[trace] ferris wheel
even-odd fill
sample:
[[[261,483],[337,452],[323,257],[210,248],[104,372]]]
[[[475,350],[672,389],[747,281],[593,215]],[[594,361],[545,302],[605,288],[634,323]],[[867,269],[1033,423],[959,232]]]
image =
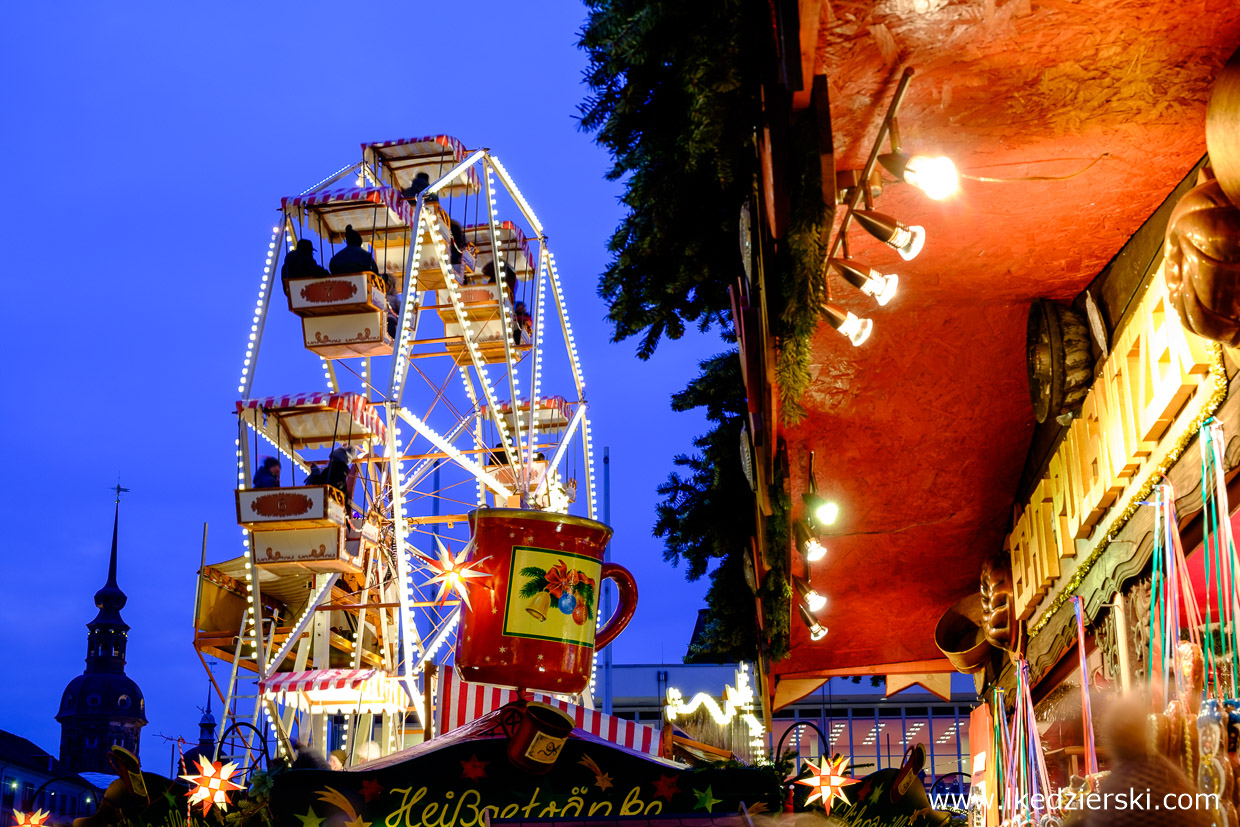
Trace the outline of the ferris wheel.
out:
[[[468,150],[451,136],[437,136],[363,144],[361,159],[297,195],[284,198],[266,251],[237,390],[236,509],[243,536],[239,557],[200,568],[194,643],[205,666],[210,655],[230,665],[228,682],[211,677],[226,706],[220,733],[243,722],[279,755],[289,755],[296,743],[314,745],[321,754],[343,748],[348,765],[404,748],[413,730],[432,736],[438,667],[451,661],[463,589],[453,589],[469,538],[468,513],[479,506],[510,507],[596,516],[594,466],[582,368],[565,302],[562,279],[542,224],[500,161],[487,149]],[[287,387],[282,377],[292,357],[319,361],[322,388]],[[282,279],[280,263],[290,253],[301,265]],[[359,245],[370,264],[355,268]]]

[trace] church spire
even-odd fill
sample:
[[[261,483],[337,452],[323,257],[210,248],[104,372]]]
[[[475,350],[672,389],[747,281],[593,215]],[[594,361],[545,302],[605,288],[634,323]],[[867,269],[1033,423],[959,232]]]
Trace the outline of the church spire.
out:
[[[119,505],[118,500],[115,513],[107,581],[95,595],[95,604],[99,611],[98,616],[87,626],[93,630],[98,626],[107,625],[122,627],[126,630],[129,628],[120,617],[120,610],[126,605],[127,597],[117,584],[116,577],[117,573]]]

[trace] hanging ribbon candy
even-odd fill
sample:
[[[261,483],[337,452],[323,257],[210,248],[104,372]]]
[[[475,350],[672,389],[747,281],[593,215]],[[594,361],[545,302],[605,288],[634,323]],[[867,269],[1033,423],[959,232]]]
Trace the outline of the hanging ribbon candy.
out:
[[[1155,487],[1153,499],[1146,503],[1155,507],[1154,547],[1153,551],[1150,618],[1149,673],[1151,683],[1160,682],[1163,702],[1170,699],[1169,690],[1174,683],[1177,697],[1184,698],[1189,686],[1176,657],[1181,631],[1187,627],[1189,640],[1195,645],[1200,646],[1200,614],[1194,597],[1176,518],[1174,488],[1166,481]]]
[[[1079,664],[1081,679],[1082,705],[1082,716],[1084,732],[1084,745],[1087,777],[1094,778],[1098,773],[1098,767],[1089,690],[1089,675],[1085,647],[1085,636],[1083,616],[1083,602],[1079,596],[1072,596],[1074,606],[1077,628]]]
[[[1240,615],[1240,606],[1234,585],[1236,573],[1239,568],[1231,523],[1223,454],[1225,447],[1222,425],[1212,417],[1201,426],[1199,435],[1202,463],[1202,490],[1204,537],[1203,544],[1206,603],[1206,627],[1209,645],[1205,647],[1207,670],[1207,696],[1222,698],[1240,691],[1240,674],[1236,656],[1240,649],[1240,632],[1235,621]],[[1223,662],[1230,665],[1230,687],[1224,687],[1219,671]],[[1218,616],[1217,639],[1208,595],[1215,594]]]
[[[1050,784],[1032,702],[1030,677],[1028,664],[1022,658],[1016,662],[1016,696],[1010,725],[1006,734],[1007,744],[1001,813],[1004,824],[1040,824],[1046,822],[1057,822],[1058,813],[1050,809]],[[995,711],[1001,716],[1004,710],[1001,706]]]

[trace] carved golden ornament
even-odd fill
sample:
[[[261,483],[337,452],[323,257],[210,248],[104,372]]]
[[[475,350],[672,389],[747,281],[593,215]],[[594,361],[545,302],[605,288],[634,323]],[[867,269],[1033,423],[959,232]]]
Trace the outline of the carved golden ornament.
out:
[[[985,637],[993,646],[1009,651],[1013,651],[1013,623],[1015,611],[1015,603],[1010,562],[1004,555],[987,560],[983,566],[981,578],[982,612],[982,626]]]
[[[1185,327],[1199,336],[1233,346],[1240,344],[1240,211],[1228,199],[1217,180],[1210,180],[1187,192],[1174,209],[1168,227],[1165,244],[1165,276],[1171,301]]]
[[[1041,615],[1028,629],[1028,638],[1032,639],[1047,626],[1056,613],[1075,595],[1094,565],[1154,488],[1198,435],[1202,423],[1214,413],[1227,397],[1228,385],[1222,358],[1222,345],[1211,344],[1210,379],[1213,383],[1210,394],[1202,408],[1158,466],[1152,470],[1139,487],[1133,490],[1123,509],[1106,534],[1086,557],[1082,559],[1068,581]]]

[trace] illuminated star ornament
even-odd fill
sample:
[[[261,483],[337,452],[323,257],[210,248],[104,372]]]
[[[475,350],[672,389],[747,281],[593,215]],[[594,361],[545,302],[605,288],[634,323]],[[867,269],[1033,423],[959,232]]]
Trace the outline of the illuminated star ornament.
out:
[[[475,561],[465,562],[474,547],[472,541],[458,554],[454,558],[437,535],[435,539],[438,547],[438,560],[417,552],[418,556],[427,568],[437,573],[425,585],[440,583],[440,590],[437,600],[440,604],[444,603],[452,592],[456,592],[467,606],[472,609],[468,594],[468,580],[472,578],[489,577],[490,573],[474,571],[474,567],[487,560],[489,556]]]
[[[16,827],[44,827],[46,821],[51,812],[41,810],[37,810],[27,815],[19,811],[13,811]]]
[[[811,787],[812,791],[806,800],[806,805],[821,798],[824,809],[829,815],[833,799],[848,803],[843,793],[843,787],[860,782],[848,775],[848,758],[842,757],[830,762],[825,756],[820,759],[820,766],[808,764],[813,776],[803,779],[798,779],[796,783]]]
[[[195,759],[200,772],[179,776],[191,783],[192,787],[189,796],[190,807],[200,802],[203,806],[202,812],[205,817],[213,805],[218,805],[222,811],[228,808],[230,792],[243,789],[231,780],[238,770],[238,765],[232,762],[225,763],[217,761],[212,764],[200,756]]]

